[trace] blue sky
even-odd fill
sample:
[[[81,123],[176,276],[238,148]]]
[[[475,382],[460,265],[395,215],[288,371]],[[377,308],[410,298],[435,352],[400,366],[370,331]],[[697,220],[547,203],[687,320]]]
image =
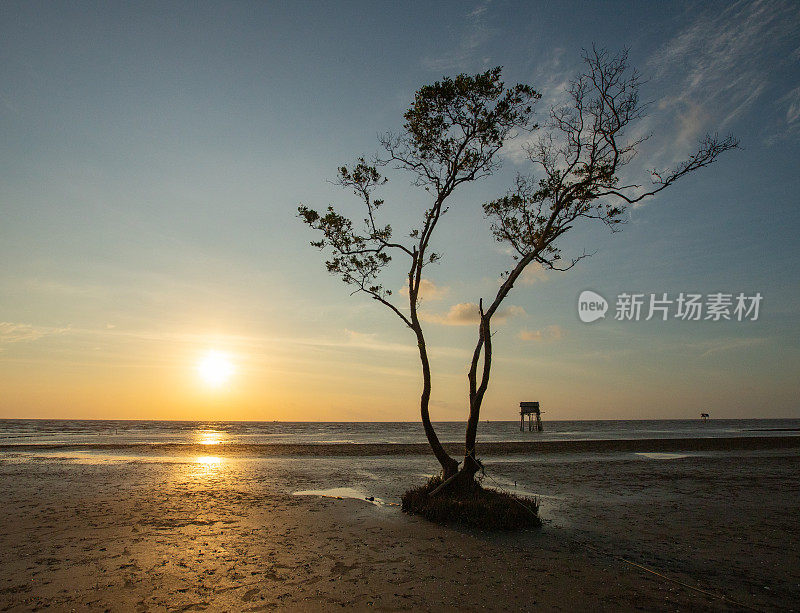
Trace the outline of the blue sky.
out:
[[[791,2],[491,3],[62,3],[6,2],[0,5],[0,350],[0,417],[152,417],[246,419],[415,420],[419,383],[411,334],[392,315],[329,276],[295,212],[300,202],[320,208],[332,203],[358,216],[357,205],[328,182],[337,166],[377,150],[376,134],[397,129],[416,89],[443,76],[503,66],[506,83],[528,82],[544,95],[536,110],[543,115],[579,68],[582,47],[630,48],[630,61],[649,79],[642,92],[652,106],[642,129],[653,132],[633,170],[668,165],[686,155],[704,132],[735,133],[743,147],[630,212],[623,232],[612,235],[600,225],[579,226],[567,237],[565,253],[595,252],[567,274],[533,271],[508,299],[511,314],[497,330],[494,378],[483,412],[487,419],[513,418],[520,399],[539,399],[551,418],[694,418],[702,409],[717,417],[799,416],[798,395],[800,175],[800,6]],[[503,151],[503,171],[454,195],[452,212],[436,238],[445,260],[429,270],[428,329],[434,357],[433,419],[461,419],[466,416],[466,364],[475,329],[447,324],[450,310],[490,295],[510,258],[490,236],[479,204],[504,192],[516,172],[530,173],[517,142]],[[760,292],[764,297],[757,322],[579,322],[576,296],[591,288],[612,301],[619,292]],[[425,203],[425,195],[394,172],[386,189],[386,214],[399,231]],[[222,391],[202,388],[194,365],[207,350],[225,351],[236,364],[236,374]],[[399,291],[402,270],[386,282]]]

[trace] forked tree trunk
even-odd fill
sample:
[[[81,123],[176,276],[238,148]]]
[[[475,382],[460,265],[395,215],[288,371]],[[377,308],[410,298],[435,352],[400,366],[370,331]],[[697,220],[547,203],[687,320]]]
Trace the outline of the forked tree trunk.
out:
[[[458,462],[447,453],[438,438],[430,420],[429,407],[432,386],[430,364],[422,327],[420,323],[417,309],[420,283],[421,283],[421,269],[420,264],[422,256],[415,250],[413,263],[408,275],[409,292],[410,326],[416,335],[423,378],[423,387],[420,400],[420,407],[421,419],[427,439],[435,456],[442,467],[442,478],[446,481],[458,472]]]
[[[474,352],[468,375],[470,394],[470,411],[467,423],[464,460],[461,468],[431,494],[435,495],[444,492],[463,492],[471,490],[476,486],[475,475],[482,469],[476,455],[476,440],[482,402],[488,385],[491,368],[492,349],[490,324],[491,314],[484,314],[482,302],[480,306],[481,323],[479,329],[479,340]],[[483,367],[480,382],[478,382],[478,367],[483,357]]]
[[[488,309],[484,312],[483,301],[479,302],[480,323],[479,328],[479,338],[473,354],[468,375],[470,412],[467,424],[465,443],[465,458],[457,479],[452,480],[455,487],[472,487],[475,474],[482,469],[476,454],[476,442],[481,406],[488,387],[491,371],[492,356],[491,319],[523,270],[539,251],[537,250],[520,261],[498,291],[497,295]],[[482,358],[483,364],[480,380],[478,380],[478,368]]]
[[[437,459],[442,467],[442,479],[448,479],[458,472],[458,462],[446,452],[436,434],[431,422],[429,412],[429,404],[431,392],[431,373],[427,350],[421,328],[414,330],[417,334],[419,352],[423,375],[423,387],[420,402],[421,419],[427,439]]]
[[[476,457],[476,441],[481,407],[489,381],[491,369],[492,354],[491,331],[490,326],[491,314],[484,313],[481,301],[480,307],[481,323],[479,327],[479,340],[473,356],[468,377],[470,389],[470,412],[467,424],[465,443],[465,459],[461,470],[466,473],[464,478],[473,478],[481,467]],[[478,366],[482,355],[483,365],[480,381],[479,383],[477,378]]]

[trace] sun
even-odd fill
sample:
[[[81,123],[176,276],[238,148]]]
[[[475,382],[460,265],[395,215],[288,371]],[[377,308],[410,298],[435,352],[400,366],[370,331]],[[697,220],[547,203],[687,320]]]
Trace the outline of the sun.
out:
[[[197,366],[199,374],[203,381],[209,385],[215,387],[219,387],[229,381],[234,372],[234,366],[229,357],[225,354],[221,352],[212,350],[205,354],[200,361]]]

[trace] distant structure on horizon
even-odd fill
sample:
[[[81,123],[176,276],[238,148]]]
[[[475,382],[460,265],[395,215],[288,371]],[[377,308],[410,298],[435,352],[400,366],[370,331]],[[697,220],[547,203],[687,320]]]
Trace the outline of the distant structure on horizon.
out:
[[[705,421],[708,420],[709,416],[709,414],[707,413],[702,413],[700,414],[701,420]]]
[[[524,431],[524,421],[526,414],[528,417],[528,430],[533,431],[533,424],[532,420],[535,415],[536,429],[537,432],[543,432],[543,427],[540,416],[541,414],[539,401],[534,401],[532,402],[520,402],[520,432]]]

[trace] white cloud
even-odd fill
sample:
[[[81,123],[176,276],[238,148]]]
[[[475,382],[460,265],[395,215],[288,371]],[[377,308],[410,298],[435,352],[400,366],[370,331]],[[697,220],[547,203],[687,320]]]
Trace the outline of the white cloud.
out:
[[[800,86],[794,89],[781,99],[782,102],[788,105],[786,112],[786,120],[788,124],[796,124],[800,118]]]
[[[558,340],[564,337],[565,334],[564,329],[557,325],[552,325],[541,329],[532,331],[525,329],[520,332],[519,336],[520,340],[537,342]]]
[[[305,339],[299,342],[289,339],[282,340],[280,345],[298,345],[305,347],[343,349],[349,350],[356,349],[395,354],[418,354],[418,348],[412,336],[408,336],[408,342],[396,342],[384,341],[376,333],[364,333],[348,329],[344,329],[346,337],[345,342],[327,339]],[[462,359],[469,355],[464,349],[435,345],[437,346],[428,345],[430,355]]]
[[[467,14],[468,17],[473,18],[477,18],[479,17],[488,10],[488,7],[492,0],[486,0],[481,3],[473,10]]]
[[[64,333],[66,329],[48,327],[36,326],[28,324],[7,322],[0,322],[0,344],[34,341],[48,335]]]
[[[783,125],[778,126],[773,134],[767,138],[767,144],[784,139],[788,137],[800,134],[800,85],[778,99],[776,103],[782,115]]]
[[[656,96],[657,100],[643,120],[629,127],[628,138],[637,139],[653,133],[656,137],[640,146],[641,154],[622,175],[622,183],[647,183],[646,172],[654,167],[667,168],[683,160],[696,149],[699,138],[706,133],[735,131],[735,123],[758,109],[764,137],[773,140],[800,135],[800,88],[796,78],[786,76],[800,56],[796,33],[800,28],[800,3],[789,1],[742,0],[725,6],[696,10],[683,28],[643,62],[633,60],[633,65],[640,68],[648,82],[643,88],[643,101]],[[564,49],[554,49],[549,57],[545,57],[532,73],[530,82],[543,96],[536,106],[539,122],[551,107],[562,103],[570,80],[582,69],[576,56],[564,56]],[[516,164],[528,165],[525,148],[539,137],[536,131],[507,142],[502,151],[502,156]],[[771,104],[775,117],[764,119]]]
[[[495,33],[495,29],[489,27],[485,19],[491,0],[485,0],[465,15],[466,23],[453,49],[435,58],[430,57],[423,59],[423,64],[427,69],[438,72],[459,71],[474,69],[474,62],[479,62],[484,66],[488,65],[490,58],[484,57],[479,57],[479,51],[491,38]]]
[[[683,111],[678,113],[677,120],[677,134],[674,141],[674,146],[682,151],[689,151],[694,147],[699,137],[703,134],[705,130],[704,126],[708,125],[709,119],[709,113],[703,109],[700,105],[696,104],[691,101],[686,101],[686,107]]]
[[[472,303],[459,303],[450,307],[449,311],[444,315],[435,313],[421,312],[419,317],[424,321],[444,325],[459,326],[476,324],[479,320],[478,304]]]
[[[537,262],[533,262],[524,269],[522,274],[519,278],[519,283],[522,285],[529,286],[539,282],[547,281],[548,277],[547,272],[541,264]]]
[[[449,292],[450,288],[447,286],[438,286],[433,282],[428,279],[422,278],[420,285],[419,299],[423,301],[435,301],[442,300]],[[399,290],[402,295],[407,296],[409,292],[408,288],[408,284]]]
[[[358,345],[375,343],[374,342],[377,335],[373,333],[364,333],[348,329],[344,329],[345,333],[350,343]]]
[[[716,353],[742,349],[760,345],[766,342],[767,338],[756,337],[752,338],[737,338],[719,339],[701,343],[697,343],[692,346],[701,351],[700,357],[707,357]]]
[[[723,10],[708,9],[657,51],[648,61],[647,71],[655,76],[653,86],[678,93],[661,99],[657,107],[661,111],[658,124],[679,125],[672,144],[663,154],[665,163],[671,163],[686,156],[689,143],[694,143],[704,132],[729,129],[734,121],[749,111],[769,88],[787,86],[776,76],[782,65],[791,62],[788,45],[794,45],[795,33],[800,23],[800,4],[789,2],[740,1],[729,5]]]
[[[535,105],[535,121],[541,125],[545,122],[551,108],[566,103],[566,94],[571,80],[579,69],[578,63],[579,58],[576,54],[573,63],[564,65],[565,48],[555,47],[549,51],[547,56],[542,59],[532,72],[530,82],[531,86],[543,96]],[[526,149],[537,141],[539,137],[539,130],[533,132],[515,135],[506,141],[501,152],[501,156],[515,164],[522,165],[529,163]]]
[[[480,320],[478,305],[475,303],[459,303],[450,307],[449,311],[444,314],[430,313],[424,312],[420,313],[420,318],[425,321],[436,324],[452,326],[458,326],[477,325]],[[527,315],[525,311],[522,307],[511,305],[511,306],[498,310],[492,318],[492,323],[500,325],[506,323],[510,318]]]

